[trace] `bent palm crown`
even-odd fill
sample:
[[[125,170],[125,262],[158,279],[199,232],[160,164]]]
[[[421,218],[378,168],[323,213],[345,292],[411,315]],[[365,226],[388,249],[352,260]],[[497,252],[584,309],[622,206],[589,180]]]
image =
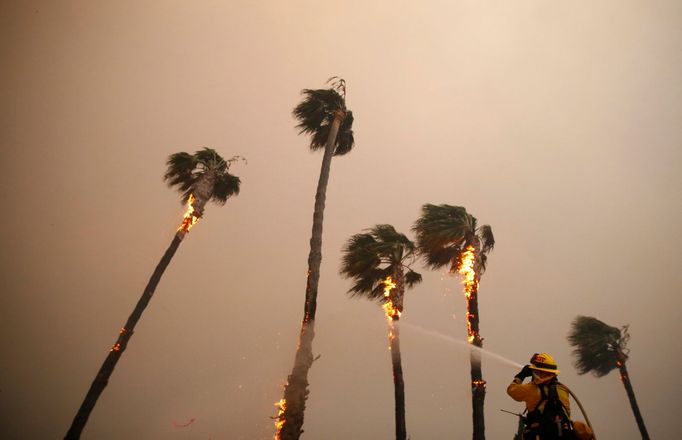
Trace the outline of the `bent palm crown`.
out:
[[[337,116],[342,118],[334,146],[334,156],[347,154],[354,147],[354,137],[352,126],[354,120],[352,111],[346,109],[345,98],[345,82],[328,89],[306,89],[302,91],[304,98],[293,110],[293,114],[299,123],[296,127],[300,129],[300,133],[311,134],[310,149],[314,151],[320,149],[324,149],[327,142],[333,121]]]
[[[572,322],[572,329],[568,337],[570,345],[574,347],[573,353],[577,370],[581,375],[590,372],[597,377],[605,376],[628,358],[628,350],[626,346],[629,337],[626,326],[623,330],[610,326],[594,317],[579,316]]]
[[[182,202],[186,203],[192,193],[198,199],[205,196],[206,200],[200,200],[201,208],[209,199],[217,204],[222,205],[231,197],[239,194],[241,180],[228,172],[231,164],[241,157],[235,156],[226,161],[214,150],[209,148],[205,148],[192,154],[181,152],[169,156],[167,163],[167,170],[164,177],[170,187],[175,187],[182,195]]]
[[[450,264],[450,270],[454,272],[459,268],[463,254],[469,245],[477,249],[478,262],[480,271],[479,276],[483,274],[486,268],[487,254],[493,249],[495,242],[491,227],[487,225],[477,226],[477,218],[467,213],[465,208],[458,206],[425,204],[422,208],[422,216],[418,219],[413,228],[416,234],[418,252],[422,254],[428,267],[434,269]]]
[[[403,234],[397,232],[393,226],[384,224],[375,226],[364,233],[353,235],[348,241],[343,250],[342,265],[340,274],[355,281],[348,293],[352,296],[363,296],[369,299],[384,301],[384,286],[383,281],[389,276],[395,277],[395,274],[405,269],[404,277],[405,285],[410,288],[422,281],[422,276],[409,267],[415,259],[416,246]]]

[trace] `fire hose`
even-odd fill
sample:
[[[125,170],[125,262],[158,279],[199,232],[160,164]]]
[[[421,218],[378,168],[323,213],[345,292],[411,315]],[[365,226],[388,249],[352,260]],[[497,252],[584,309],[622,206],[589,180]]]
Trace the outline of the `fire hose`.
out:
[[[592,430],[593,440],[597,440],[596,435],[594,429],[591,424],[588,417],[586,412],[583,407],[580,401],[574,393],[564,384],[562,384],[567,390],[570,395],[575,401],[580,409],[582,414],[585,419],[586,423],[590,428]]]

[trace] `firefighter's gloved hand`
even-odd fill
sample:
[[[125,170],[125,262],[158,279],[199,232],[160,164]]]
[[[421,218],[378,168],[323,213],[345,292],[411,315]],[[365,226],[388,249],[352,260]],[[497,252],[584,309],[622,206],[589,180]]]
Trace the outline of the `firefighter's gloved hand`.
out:
[[[532,371],[530,367],[530,365],[525,365],[522,369],[515,377],[522,381],[527,377],[533,376],[532,375]]]

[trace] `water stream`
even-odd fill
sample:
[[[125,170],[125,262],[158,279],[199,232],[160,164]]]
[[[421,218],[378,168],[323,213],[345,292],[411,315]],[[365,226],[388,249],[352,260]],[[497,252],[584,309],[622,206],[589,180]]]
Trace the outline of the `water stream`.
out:
[[[503,356],[485,349],[480,348],[473,346],[467,342],[460,340],[448,335],[437,331],[426,329],[420,326],[400,321],[400,325],[416,331],[423,334],[454,344],[465,347],[471,350],[475,350],[479,352],[487,358],[496,360],[502,363],[519,369],[523,367],[522,365]]]

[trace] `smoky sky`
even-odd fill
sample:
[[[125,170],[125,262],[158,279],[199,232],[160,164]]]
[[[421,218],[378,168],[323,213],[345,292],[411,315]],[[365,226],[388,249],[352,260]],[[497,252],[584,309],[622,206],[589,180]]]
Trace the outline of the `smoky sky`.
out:
[[[221,207],[212,204],[179,248],[84,432],[85,439],[271,439],[274,432],[272,417],[291,367],[302,317],[312,212],[322,154],[310,152],[290,113],[304,88],[321,88],[335,74],[347,80],[347,105],[354,112],[356,148],[347,155],[333,159],[324,221],[323,252],[314,352],[320,355],[312,367],[303,439],[389,439],[394,435],[393,389],[386,323],[379,304],[347,297],[350,282],[338,276],[341,250],[348,237],[381,222],[408,234],[424,203],[460,205],[493,229],[497,241],[479,288],[480,331],[484,341],[483,374],[487,382],[486,431],[489,439],[512,438],[517,420],[499,409],[521,410],[505,393],[506,385],[534,352],[547,351],[558,360],[562,380],[580,397],[599,438],[640,439],[623,386],[615,372],[603,378],[577,375],[566,336],[576,315],[594,316],[616,327],[629,324],[629,374],[651,438],[680,439],[680,306],[682,237],[679,232],[682,149],[682,4],[673,0],[584,2],[458,1],[410,2],[229,1],[5,2],[0,8],[1,174],[3,208],[0,262],[0,432],[5,439],[42,439],[63,437],[94,376],[183,217],[181,198],[162,181],[167,156],[211,146],[224,156],[245,156],[230,169],[242,179],[242,193]],[[415,440],[470,437],[471,407],[464,299],[458,277],[416,266],[425,281],[406,293],[401,335],[408,434]]]

